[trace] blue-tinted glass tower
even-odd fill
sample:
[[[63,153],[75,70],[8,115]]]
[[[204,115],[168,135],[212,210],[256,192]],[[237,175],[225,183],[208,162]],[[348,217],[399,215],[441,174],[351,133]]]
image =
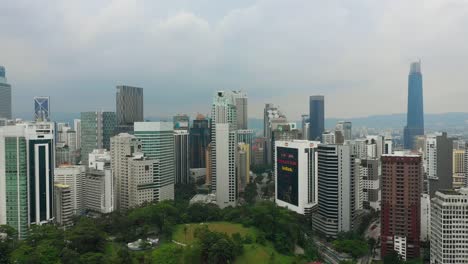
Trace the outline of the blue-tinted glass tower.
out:
[[[422,79],[421,66],[420,62],[415,62],[411,64],[410,71],[408,78],[408,99],[407,120],[407,124],[404,130],[404,145],[405,149],[413,149],[415,137],[420,135],[424,135],[424,122],[423,99],[423,92]]]
[[[309,118],[309,140],[315,141],[316,140],[321,141],[324,130],[324,96],[310,96],[309,107],[310,107]]]

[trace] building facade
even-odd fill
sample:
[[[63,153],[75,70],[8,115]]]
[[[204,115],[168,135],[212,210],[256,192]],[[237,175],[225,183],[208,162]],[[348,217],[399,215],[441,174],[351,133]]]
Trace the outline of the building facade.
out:
[[[463,188],[457,191],[449,190],[441,190],[436,192],[435,196],[431,201],[431,232],[430,263],[437,264],[468,263],[468,189]]]
[[[83,200],[82,196],[84,191],[83,187],[83,183],[86,173],[86,167],[81,165],[64,165],[57,167],[54,171],[54,182],[57,184],[67,185],[69,189],[72,208],[72,212],[74,215],[78,215],[82,213],[84,209]]]
[[[354,225],[355,213],[355,163],[354,156],[352,155],[350,146],[346,145],[319,145],[317,149],[318,156],[317,161],[318,191],[318,207],[317,212],[313,214],[314,229],[318,232],[328,237],[336,237],[338,233],[351,231]]]
[[[0,65],[0,118],[8,119],[12,119],[12,93],[11,86],[7,81],[6,76],[6,72],[4,67]]]
[[[395,152],[395,154],[382,156],[382,199],[381,222],[381,255],[383,257],[395,250],[404,260],[416,258],[420,257],[420,250],[421,200],[422,174],[423,176],[421,156],[402,152]]]
[[[426,139],[425,155],[424,156],[426,173],[429,185],[429,192],[432,198],[434,196],[436,191],[444,189],[452,189],[453,181],[453,164],[452,160],[453,156],[453,139],[447,137],[447,133],[443,133],[428,135]]]
[[[237,117],[237,129],[241,130],[245,130],[248,129],[248,98],[246,93],[242,91],[233,91],[233,94],[236,107]]]
[[[133,87],[131,86],[121,85],[116,87],[116,123],[117,121],[116,131],[117,133],[126,132],[132,132],[134,122],[140,122],[144,121],[144,111],[143,92],[143,88]]]
[[[88,161],[88,155],[95,149],[105,149],[109,150],[110,146],[110,139],[113,135],[116,127],[116,116],[115,112],[81,112],[81,159],[85,165]]]
[[[207,168],[206,157],[206,151],[209,144],[211,140],[210,135],[210,131],[209,120],[199,113],[196,118],[193,122],[193,124],[190,130],[189,136],[190,152],[190,168]]]
[[[325,116],[324,107],[324,96],[310,96],[309,101],[309,140],[313,140],[322,141],[322,135],[324,131],[324,114]]]
[[[50,97],[46,96],[38,96],[34,97],[34,120],[37,122],[45,122],[50,121]]]
[[[339,121],[336,125],[335,129],[336,131],[340,131],[343,136],[344,140],[352,140],[352,124],[351,122],[343,121]]]
[[[242,192],[246,189],[245,188],[250,181],[250,145],[242,142],[238,142],[237,161],[237,170],[238,192]]]
[[[465,153],[466,149],[454,149],[453,152],[453,162],[452,166],[453,172],[453,187],[454,189],[458,189],[464,187],[465,187],[466,177]]]
[[[54,193],[55,215],[55,222],[61,226],[65,229],[73,225],[73,207],[72,202],[71,191],[69,186],[64,184],[54,183]]]
[[[186,184],[190,183],[190,167],[189,144],[189,134],[187,130],[174,130],[175,148],[175,184]]]

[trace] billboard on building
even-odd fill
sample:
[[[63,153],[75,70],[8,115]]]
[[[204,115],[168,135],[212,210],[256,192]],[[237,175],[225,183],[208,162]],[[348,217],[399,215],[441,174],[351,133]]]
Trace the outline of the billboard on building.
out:
[[[276,169],[277,179],[277,199],[282,201],[293,205],[298,206],[298,150],[293,148],[277,147]]]

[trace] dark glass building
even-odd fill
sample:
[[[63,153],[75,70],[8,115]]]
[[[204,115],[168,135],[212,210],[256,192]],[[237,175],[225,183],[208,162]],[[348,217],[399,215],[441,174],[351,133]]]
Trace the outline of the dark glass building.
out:
[[[206,159],[206,150],[210,141],[210,135],[209,120],[202,115],[198,115],[196,119],[193,121],[193,125],[190,129],[189,137],[190,151],[190,168],[207,168]]]
[[[116,87],[116,118],[117,124],[115,133],[123,133],[121,132],[133,133],[134,123],[144,121],[143,94],[143,88],[122,85]]]
[[[316,140],[322,141],[322,135],[324,131],[324,96],[310,96],[310,100],[309,125],[309,135],[308,139],[313,141]]]
[[[424,135],[424,122],[423,99],[423,90],[422,81],[421,66],[420,62],[415,62],[411,64],[410,71],[408,78],[408,97],[407,120],[407,125],[404,129],[404,145],[405,149],[414,149],[414,141],[415,137],[420,135]]]

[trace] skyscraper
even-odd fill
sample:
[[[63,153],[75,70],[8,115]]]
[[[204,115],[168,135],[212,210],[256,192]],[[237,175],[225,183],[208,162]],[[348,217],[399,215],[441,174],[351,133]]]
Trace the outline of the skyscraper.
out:
[[[190,119],[188,115],[184,114],[179,114],[173,117],[174,129],[175,130],[187,130],[189,129]]]
[[[310,112],[309,113],[309,140],[315,140],[322,141],[322,135],[324,131],[324,96],[310,96],[309,107]]]
[[[319,145],[317,149],[318,155],[317,161],[318,185],[318,208],[317,213],[314,213],[314,226],[317,231],[328,237],[336,237],[338,233],[351,231],[354,225],[355,213],[355,159],[351,152],[351,147],[348,145]]]
[[[77,149],[81,149],[81,120],[79,119],[74,119],[74,127],[73,127],[76,133],[76,145]]]
[[[34,120],[39,122],[46,121],[50,121],[50,97],[46,96],[37,96],[39,97],[34,97]]]
[[[320,142],[303,140],[294,140],[290,141],[277,141],[275,148],[275,164],[274,166],[276,195],[275,200],[276,204],[280,206],[285,207],[299,214],[308,215],[312,213],[312,209],[316,206],[318,202],[317,154],[317,148]]]
[[[336,125],[335,130],[341,132],[344,138],[344,140],[351,140],[352,138],[352,124],[351,122],[343,121],[339,121]]]
[[[246,93],[242,91],[233,91],[233,94],[235,98],[235,102],[237,113],[237,129],[241,129],[244,130],[248,128],[248,98]]]
[[[150,159],[159,160],[159,168],[157,186],[155,186],[155,200],[159,201],[166,200],[174,200],[175,164],[175,155],[173,122],[136,122],[134,133],[137,138],[141,140],[143,153]]]
[[[54,153],[54,124],[49,122],[43,123],[23,123],[12,126],[0,127],[0,177],[0,197],[0,225],[5,224],[9,225],[16,229],[20,238],[26,237],[30,225],[35,224],[39,225],[53,220],[53,213]]]
[[[212,190],[216,193],[217,205],[222,208],[229,206],[235,206],[237,202],[236,160],[237,156],[237,123],[236,106],[232,92],[219,91],[215,94],[212,106],[211,119],[212,138],[211,145],[212,149],[211,154],[211,172]]]
[[[404,152],[395,152],[395,154],[390,154],[382,155],[382,198],[381,205],[382,209],[381,216],[381,255],[383,257],[393,251],[397,252],[404,260],[420,257],[420,224],[421,204],[422,168],[422,160],[420,155],[409,154]]]
[[[446,189],[452,189],[453,181],[453,169],[452,165],[453,153],[453,139],[447,137],[447,132],[433,134],[426,136],[425,159],[425,165],[426,173],[429,184],[429,193],[431,197],[434,197],[436,191]]]
[[[12,98],[11,85],[7,83],[6,74],[5,68],[2,66],[0,66],[0,118],[12,119]]]
[[[414,141],[415,137],[420,135],[424,135],[424,121],[423,98],[423,88],[421,68],[421,62],[411,62],[410,72],[408,78],[408,93],[407,124],[404,130],[404,145],[405,149],[414,149]]]
[[[189,135],[188,131],[184,130],[174,130],[175,146],[175,184],[186,184],[190,183],[190,176],[189,143]]]
[[[277,138],[273,139],[273,131],[280,125],[286,125],[287,121],[286,116],[282,114],[278,107],[277,107],[272,104],[266,103],[264,110],[264,136],[265,140],[264,151],[264,160],[267,165],[273,165],[274,140],[281,140]]]
[[[140,122],[144,121],[143,102],[143,88],[122,85],[116,87],[116,110],[117,128],[117,132],[132,132],[134,122]]]
[[[115,112],[104,112],[99,111],[95,112],[81,112],[81,159],[85,165],[88,160],[88,154],[92,152],[95,149],[110,149],[110,138],[114,133],[116,125],[116,117]]]
[[[67,228],[73,225],[73,208],[71,192],[70,186],[64,184],[56,183],[54,184],[55,214],[55,222],[64,228]]]
[[[84,208],[83,201],[83,181],[85,177],[86,167],[82,165],[62,165],[55,169],[54,182],[59,184],[68,185],[71,199],[71,205],[72,213],[76,215],[82,213]]]
[[[211,141],[210,136],[209,120],[202,115],[200,113],[193,122],[193,124],[190,130],[189,137],[190,137],[189,141],[190,147],[190,168],[207,168],[206,159],[206,152],[209,142]]]

